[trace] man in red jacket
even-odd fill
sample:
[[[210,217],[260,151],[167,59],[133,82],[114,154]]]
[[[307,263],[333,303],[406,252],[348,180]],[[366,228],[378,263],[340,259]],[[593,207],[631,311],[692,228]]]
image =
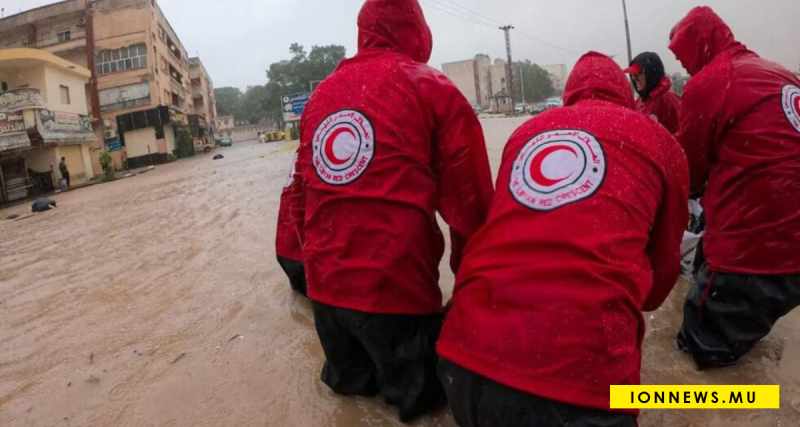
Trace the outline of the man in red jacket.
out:
[[[440,374],[456,419],[462,427],[599,425],[608,426],[634,426],[636,413],[609,413],[609,385],[640,384],[641,343],[645,326],[641,311],[656,310],[672,290],[680,270],[680,245],[688,214],[688,172],[685,156],[675,139],[658,123],[636,111],[632,91],[621,68],[607,56],[591,52],[579,59],[566,85],[564,107],[541,114],[516,131],[506,146],[487,223],[470,241],[456,283],[453,301],[438,344]]]
[[[693,191],[705,191],[703,202],[707,217],[707,229],[704,242],[705,267],[698,273],[696,285],[689,295],[684,309],[684,323],[678,338],[680,347],[691,353],[701,369],[733,364],[769,333],[775,322],[800,303],[800,81],[785,68],[761,58],[736,40],[728,26],[707,6],[692,10],[672,31],[670,47],[692,77],[685,89],[679,138],[688,156]]]
[[[303,115],[301,142],[294,180],[283,199],[284,224],[292,230],[281,234],[282,238],[300,240],[309,296],[313,301],[316,327],[327,359],[321,379],[337,393],[363,395],[381,393],[388,402],[399,407],[400,420],[409,420],[443,402],[443,392],[436,376],[435,344],[441,324],[442,295],[438,285],[438,266],[444,251],[444,238],[437,224],[436,211],[450,226],[452,245],[451,267],[457,272],[464,243],[483,224],[493,192],[489,165],[481,127],[469,103],[444,75],[427,66],[432,47],[432,37],[417,0],[367,0],[359,14],[359,54],[341,63],[337,70],[316,89]]]
[[[680,113],[680,98],[672,90],[671,80],[666,76],[663,62],[657,54],[652,52],[644,52],[633,59],[629,68],[624,71],[631,75],[636,90],[640,98],[637,102],[637,110],[649,116],[653,117],[668,130],[674,134],[678,131]]]

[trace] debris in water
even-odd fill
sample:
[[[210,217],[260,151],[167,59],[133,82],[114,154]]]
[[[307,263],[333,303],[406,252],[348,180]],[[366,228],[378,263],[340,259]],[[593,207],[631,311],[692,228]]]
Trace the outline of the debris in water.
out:
[[[100,382],[100,378],[94,375],[91,375],[86,381],[87,383],[94,384],[99,384]]]
[[[218,154],[213,157],[213,160],[217,160],[224,159],[224,155],[220,154]]]
[[[48,198],[41,198],[34,201],[32,205],[32,212],[36,213],[39,212],[43,212],[51,210],[53,208],[57,207],[57,203],[55,201]]]
[[[239,334],[236,335],[232,337],[228,340],[229,343],[237,339],[243,339],[243,336]]]
[[[171,362],[171,364],[175,364],[179,361],[183,359],[187,354],[185,352],[183,353],[182,353],[175,359]]]
[[[91,353],[89,357],[89,363],[92,364],[93,364],[94,358],[94,353]]]
[[[9,220],[13,220],[19,218],[19,215],[17,214],[13,214],[11,215],[10,215],[5,219]]]

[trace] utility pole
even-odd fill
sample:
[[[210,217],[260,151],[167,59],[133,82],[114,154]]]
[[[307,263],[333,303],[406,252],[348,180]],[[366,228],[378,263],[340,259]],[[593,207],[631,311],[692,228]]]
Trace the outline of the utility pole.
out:
[[[513,91],[513,77],[512,60],[511,47],[510,34],[510,30],[514,29],[515,27],[511,25],[508,25],[498,28],[503,31],[505,35],[506,48],[507,54],[506,79],[507,87],[507,94],[511,97],[512,103],[512,109],[515,108],[514,96]]]
[[[625,28],[626,32],[627,45],[628,63],[630,64],[633,58],[632,53],[630,31],[626,1],[627,0],[622,0],[623,11],[624,15]]]

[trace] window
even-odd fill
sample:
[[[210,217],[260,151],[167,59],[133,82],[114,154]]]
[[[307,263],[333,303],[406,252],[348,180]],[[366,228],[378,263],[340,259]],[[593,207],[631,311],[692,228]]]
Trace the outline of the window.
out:
[[[1,82],[0,83],[0,92],[4,92],[8,91],[8,86],[7,82],[3,81]]]
[[[65,31],[57,33],[57,38],[59,43],[61,43],[66,42],[71,40],[71,31],[67,30],[69,31]]]
[[[145,43],[138,44],[111,50],[104,50],[98,53],[96,59],[96,68],[98,74],[105,74],[128,71],[146,68],[147,64],[147,49]]]
[[[62,105],[67,105],[71,104],[70,97],[69,87],[62,85],[61,84],[59,88],[60,90],[60,100]]]

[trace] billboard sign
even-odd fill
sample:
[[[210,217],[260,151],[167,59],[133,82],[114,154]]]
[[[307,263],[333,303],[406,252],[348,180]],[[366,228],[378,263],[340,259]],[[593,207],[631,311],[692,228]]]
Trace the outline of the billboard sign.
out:
[[[303,93],[301,94],[289,95],[282,97],[283,117],[285,122],[292,122],[299,121],[310,98],[309,93]]]

